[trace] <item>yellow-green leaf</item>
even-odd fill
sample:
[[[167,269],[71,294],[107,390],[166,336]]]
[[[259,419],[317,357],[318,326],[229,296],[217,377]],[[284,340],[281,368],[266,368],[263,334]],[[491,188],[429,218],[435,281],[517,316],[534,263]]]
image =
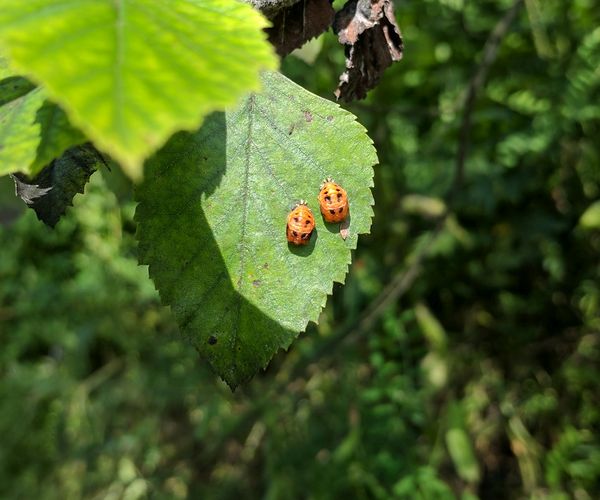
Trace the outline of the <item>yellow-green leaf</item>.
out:
[[[36,151],[41,135],[41,124],[36,122],[36,115],[45,98],[43,90],[36,89],[19,97],[0,107],[0,176],[19,171],[27,172],[36,157]]]
[[[12,67],[45,86],[50,97],[60,104],[74,124],[83,130],[94,143],[117,159],[132,177],[140,178],[142,161],[164,143],[173,132],[182,129],[196,129],[207,113],[233,105],[245,91],[258,89],[260,68],[275,68],[277,60],[262,31],[267,21],[248,5],[232,0],[30,0],[26,1],[0,0],[0,42],[6,49]]]
[[[0,79],[0,175],[19,172],[34,177],[41,169],[63,153],[69,147],[85,142],[85,138],[80,131],[71,125],[62,109],[46,98],[46,92],[41,88],[37,88],[24,78],[12,75],[9,71],[5,71],[5,78]]]

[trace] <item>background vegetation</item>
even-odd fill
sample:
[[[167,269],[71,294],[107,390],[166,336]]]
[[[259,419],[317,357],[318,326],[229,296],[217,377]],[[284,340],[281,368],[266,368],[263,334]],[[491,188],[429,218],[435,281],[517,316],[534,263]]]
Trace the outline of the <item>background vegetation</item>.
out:
[[[232,394],[181,339],[168,309],[161,307],[145,268],[137,265],[131,185],[117,170],[93,176],[86,192],[53,231],[42,225],[31,211],[21,214],[10,180],[1,179],[0,278],[0,498],[454,498],[597,498],[600,494],[600,180],[600,7],[596,0],[526,0],[499,45],[499,52],[474,100],[463,174],[459,171],[465,100],[490,35],[513,3],[502,0],[432,0],[397,4],[397,14],[405,37],[406,59],[391,68],[365,101],[348,106],[368,129],[380,156],[374,191],[375,217],[370,236],[361,237],[345,287],[337,287],[318,323],[249,383]],[[329,97],[344,61],[332,34],[326,34],[314,64],[290,56],[283,61],[283,72],[312,92]]]

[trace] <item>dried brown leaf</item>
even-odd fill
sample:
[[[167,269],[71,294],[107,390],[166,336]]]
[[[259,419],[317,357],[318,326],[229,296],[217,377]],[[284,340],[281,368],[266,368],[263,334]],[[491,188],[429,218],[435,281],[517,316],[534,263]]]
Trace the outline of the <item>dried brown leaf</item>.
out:
[[[343,221],[340,225],[340,236],[341,236],[344,241],[348,238],[349,234],[350,221],[350,217],[349,217]]]
[[[337,98],[346,101],[364,98],[368,90],[374,88],[378,83],[384,70],[394,62],[403,58],[403,42],[400,30],[395,19],[393,5],[391,0],[351,0],[336,14],[333,28],[340,42],[345,45],[346,53],[346,70],[340,77],[340,82],[335,94]]]
[[[324,32],[332,25],[334,17],[334,11],[329,0],[301,0],[296,3],[281,9],[272,14],[263,10],[274,26],[265,30],[271,42],[280,56],[285,56],[308,41]]]

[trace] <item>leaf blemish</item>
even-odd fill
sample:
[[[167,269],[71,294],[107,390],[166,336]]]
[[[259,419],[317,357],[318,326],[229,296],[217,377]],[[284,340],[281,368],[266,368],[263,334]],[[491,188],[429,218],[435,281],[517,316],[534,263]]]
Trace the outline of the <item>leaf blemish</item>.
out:
[[[261,284],[262,283],[261,280],[254,280],[252,283],[253,286],[255,287],[259,287]]]
[[[208,339],[208,344],[211,345],[215,345],[217,342],[217,338],[213,335],[211,335]]]
[[[304,117],[307,123],[308,121],[308,123],[312,122],[313,118],[313,116],[311,112],[309,111],[304,111]]]

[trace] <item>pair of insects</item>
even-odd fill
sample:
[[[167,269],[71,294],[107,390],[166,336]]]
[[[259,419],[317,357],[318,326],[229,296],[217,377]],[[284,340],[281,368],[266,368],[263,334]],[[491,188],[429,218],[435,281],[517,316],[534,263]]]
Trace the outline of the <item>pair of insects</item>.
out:
[[[334,182],[332,178],[327,178],[321,185],[318,197],[321,212],[326,222],[333,223],[339,223],[344,221],[347,217],[349,213],[349,203],[346,191],[338,184]],[[286,233],[287,241],[295,245],[304,245],[308,244],[315,227],[315,220],[311,210],[307,205],[305,201],[300,201],[292,210],[288,215]]]

